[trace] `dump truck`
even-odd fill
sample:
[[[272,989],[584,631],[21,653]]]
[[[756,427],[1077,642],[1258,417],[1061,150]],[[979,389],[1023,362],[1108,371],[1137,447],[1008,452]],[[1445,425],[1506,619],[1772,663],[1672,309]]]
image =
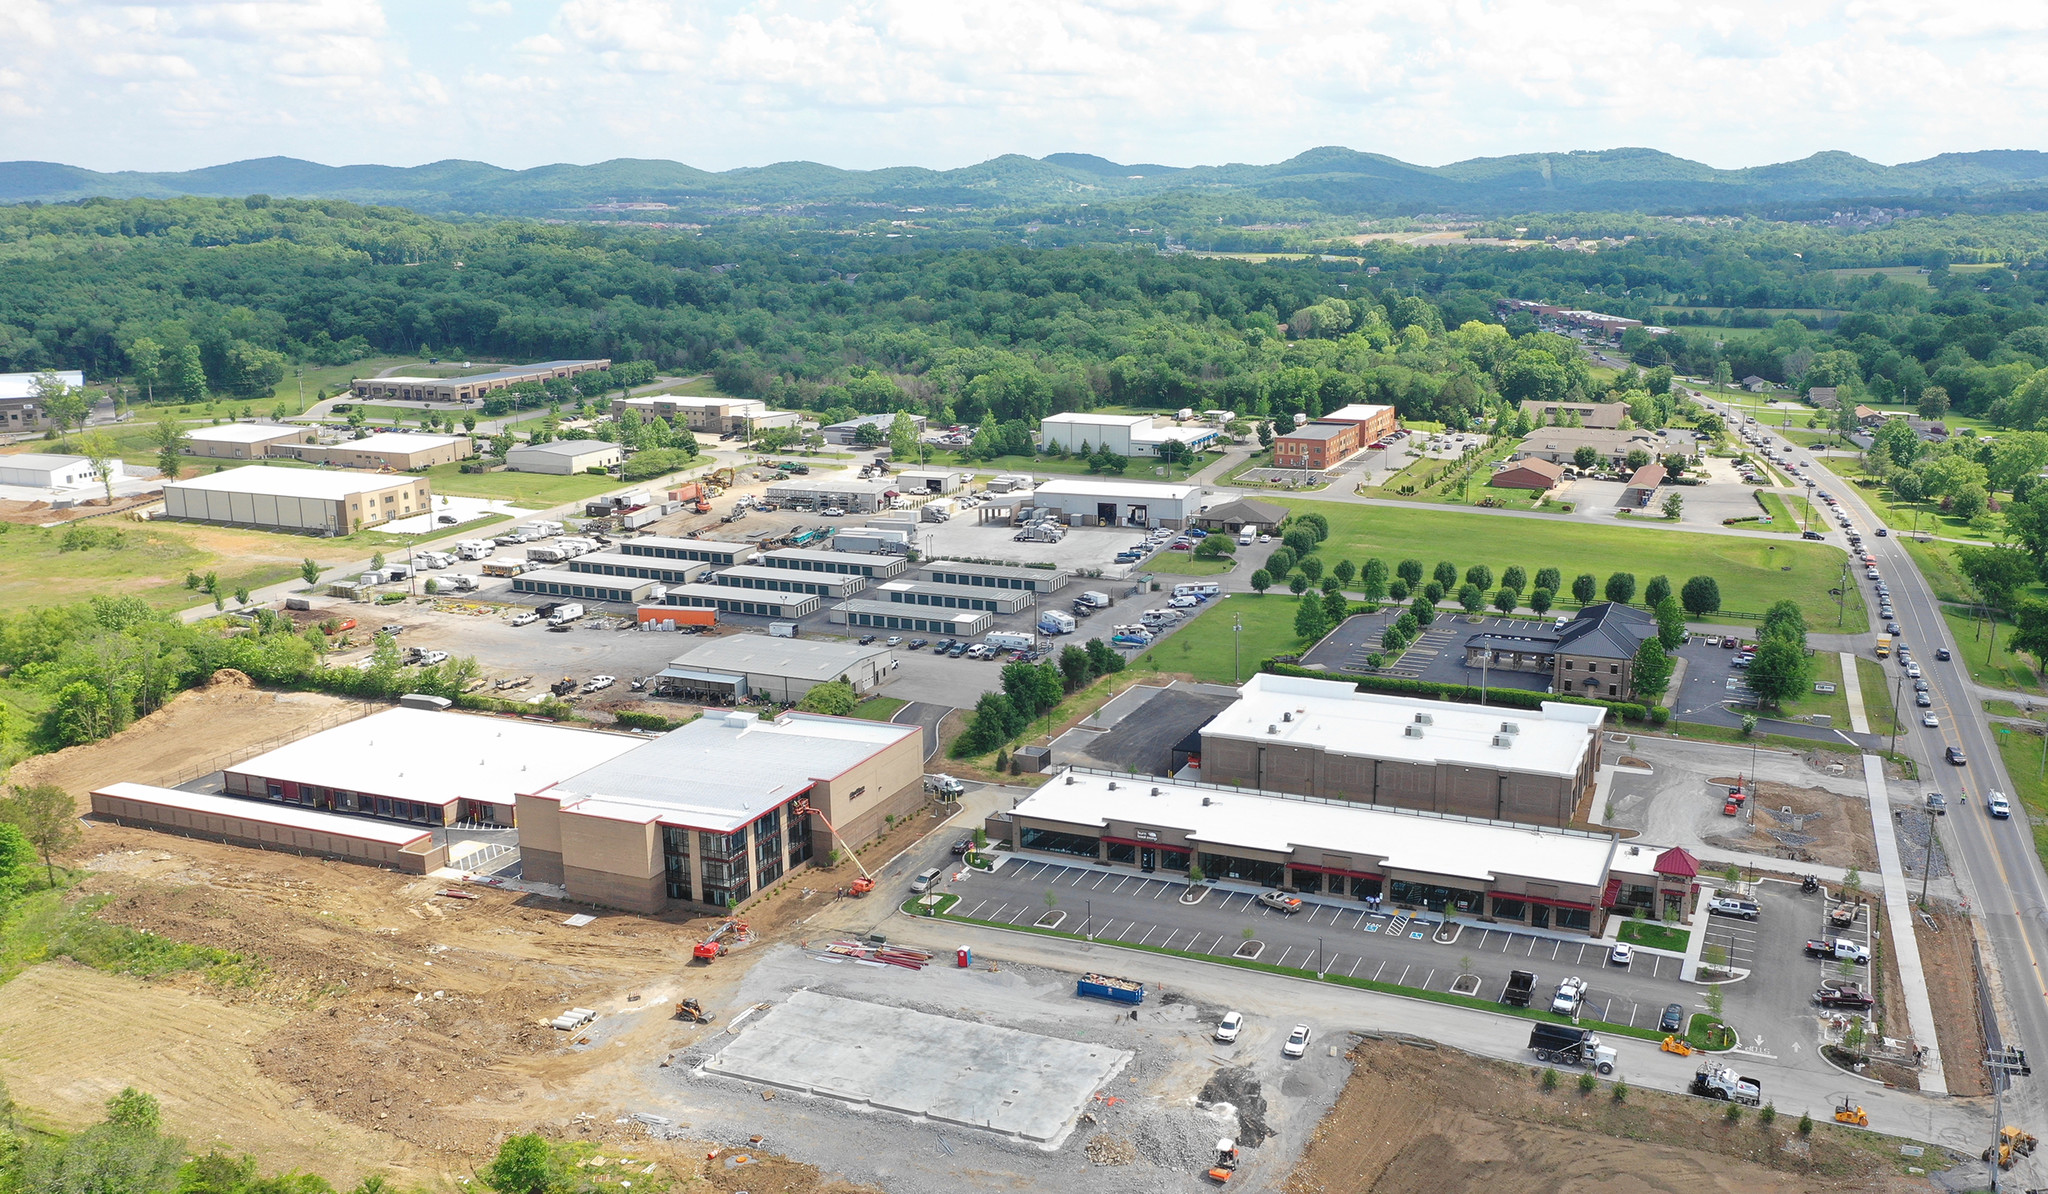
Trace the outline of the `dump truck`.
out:
[[[1525,1008],[1529,1005],[1538,976],[1533,972],[1514,969],[1510,975],[1499,1001],[1505,1005]]]
[[[1566,1025],[1539,1023],[1533,1026],[1528,1046],[1539,1060],[1549,1063],[1589,1067],[1604,1075],[1613,1073],[1618,1055],[1612,1047],[1605,1046],[1594,1031]]]
[[[1692,1095],[1723,1101],[1730,1101],[1747,1106],[1760,1106],[1762,1101],[1760,1082],[1752,1078],[1739,1075],[1731,1069],[1708,1063],[1703,1065],[1695,1075],[1688,1089]]]
[[[1076,995],[1103,998],[1134,1005],[1143,1002],[1146,992],[1144,982],[1127,978],[1091,973],[1081,976],[1077,981]]]

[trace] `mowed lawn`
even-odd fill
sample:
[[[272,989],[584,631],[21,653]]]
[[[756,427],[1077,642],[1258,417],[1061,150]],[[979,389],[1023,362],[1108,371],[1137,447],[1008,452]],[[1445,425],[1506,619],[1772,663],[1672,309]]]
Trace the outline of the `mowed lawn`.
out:
[[[583,473],[567,475],[538,474],[503,470],[486,473],[462,473],[458,462],[431,467],[426,472],[435,493],[510,501],[523,507],[539,509],[584,499],[620,487],[623,483],[613,478]]]
[[[289,578],[298,571],[295,563],[285,559],[225,555],[194,541],[198,537],[185,531],[105,519],[85,523],[92,547],[64,550],[66,528],[7,526],[0,536],[0,612],[80,600],[97,595],[136,596],[155,606],[181,608],[200,604],[206,599],[183,586],[187,572],[216,572],[227,594],[240,587],[256,588]],[[303,540],[301,555],[315,553],[316,540]]]
[[[1803,539],[1774,542],[1745,537],[1681,532],[1646,532],[1642,529],[1562,519],[1515,518],[1469,512],[1376,507],[1280,498],[1272,499],[1297,511],[1318,511],[1329,519],[1333,537],[1319,549],[1325,560],[1381,558],[1391,571],[1405,557],[1422,560],[1426,574],[1441,560],[1450,560],[1462,573],[1472,565],[1487,564],[1497,580],[1507,566],[1520,564],[1532,579],[1541,567],[1555,567],[1563,573],[1565,588],[1558,605],[1570,608],[1569,585],[1577,574],[1590,571],[1603,585],[1612,572],[1630,572],[1637,578],[1637,599],[1652,576],[1667,575],[1676,591],[1693,575],[1710,575],[1718,581],[1725,616],[1759,616],[1774,600],[1790,599],[1804,605],[1815,631],[1834,629],[1821,610],[1835,606],[1846,555],[1841,549]],[[1846,621],[1855,627],[1864,624],[1860,585],[1847,586]]]
[[[1256,672],[1261,660],[1280,654],[1299,652],[1311,645],[1296,638],[1293,627],[1300,599],[1282,589],[1265,594],[1230,594],[1213,601],[1183,627],[1131,659],[1131,670],[1191,674],[1199,681],[1226,684],[1238,683]],[[1233,633],[1233,623],[1241,623],[1241,633]],[[1233,658],[1241,661],[1234,671]]]

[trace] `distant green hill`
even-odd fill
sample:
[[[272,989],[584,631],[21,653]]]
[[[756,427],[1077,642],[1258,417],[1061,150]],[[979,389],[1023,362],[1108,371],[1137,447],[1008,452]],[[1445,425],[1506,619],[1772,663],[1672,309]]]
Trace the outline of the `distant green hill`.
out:
[[[1155,195],[1190,190],[1312,202],[1333,212],[1395,214],[1442,211],[1494,214],[1556,210],[1735,210],[1787,203],[1911,202],[2007,195],[2020,206],[2033,206],[2048,183],[2048,152],[2014,150],[1948,154],[1888,167],[1841,152],[1822,152],[1797,161],[1726,171],[1643,147],[1480,158],[1430,168],[1341,147],[1322,147],[1275,164],[1179,167],[1121,164],[1088,154],[1055,154],[1039,160],[1011,154],[959,169],[938,171],[910,166],[858,172],[810,162],[785,162],[713,173],[670,161],[619,159],[588,165],[559,164],[518,171],[456,159],[415,167],[327,166],[292,158],[264,158],[175,173],[101,172],[46,162],[0,162],[0,202],[61,202],[96,197],[240,196],[255,193],[400,205],[425,211],[542,214],[613,202],[658,202],[693,208],[816,203],[946,204],[988,208]]]

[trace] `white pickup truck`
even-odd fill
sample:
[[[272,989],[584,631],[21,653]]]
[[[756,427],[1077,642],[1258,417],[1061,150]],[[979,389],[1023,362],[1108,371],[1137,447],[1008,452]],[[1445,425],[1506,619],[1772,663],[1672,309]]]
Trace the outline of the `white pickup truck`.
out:
[[[1575,976],[1566,979],[1561,982],[1552,1001],[1551,1010],[1555,1013],[1563,1015],[1572,1015],[1576,1014],[1587,990],[1587,984],[1581,979]]]

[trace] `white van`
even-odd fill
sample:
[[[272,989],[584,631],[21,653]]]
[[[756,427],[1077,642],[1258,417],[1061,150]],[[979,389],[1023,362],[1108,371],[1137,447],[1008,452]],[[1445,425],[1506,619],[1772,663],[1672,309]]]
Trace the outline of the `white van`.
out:
[[[1236,542],[1240,546],[1251,546],[1256,540],[1256,531],[1254,527],[1248,524],[1241,531]]]

